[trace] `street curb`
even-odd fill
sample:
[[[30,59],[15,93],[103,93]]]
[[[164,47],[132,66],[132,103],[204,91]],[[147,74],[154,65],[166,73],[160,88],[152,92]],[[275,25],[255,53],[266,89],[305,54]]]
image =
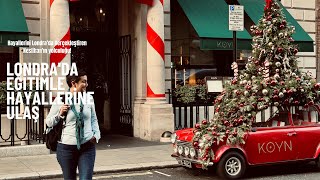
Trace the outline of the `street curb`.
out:
[[[109,173],[128,172],[132,171],[147,170],[158,168],[160,169],[163,168],[175,168],[181,166],[175,161],[168,161],[166,162],[152,162],[148,163],[132,164],[123,165],[105,166],[99,166],[95,168],[94,174],[96,175],[98,174]],[[0,180],[9,180],[26,179],[26,180],[33,179],[55,178],[59,178],[63,177],[61,171],[45,171],[43,172],[22,173],[21,173],[14,175],[0,175]]]
[[[34,145],[18,146],[1,147],[0,150],[0,158],[15,157],[29,156],[46,155],[50,155],[50,150],[46,148],[45,144],[38,144]]]
[[[95,171],[94,174],[113,173],[124,172],[138,171],[141,170],[147,170],[159,168],[159,169],[168,168],[173,168],[180,167],[180,165],[176,163],[176,164],[159,165],[146,166],[142,167],[135,167],[129,168],[117,169],[103,170]]]

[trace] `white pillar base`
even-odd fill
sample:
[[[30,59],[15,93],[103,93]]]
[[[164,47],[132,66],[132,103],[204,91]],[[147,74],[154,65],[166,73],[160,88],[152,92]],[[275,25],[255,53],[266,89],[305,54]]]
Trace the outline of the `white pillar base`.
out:
[[[138,137],[139,139],[140,135],[140,128],[141,120],[140,122],[141,118],[140,113],[141,105],[145,102],[145,98],[144,101],[141,99],[136,99],[134,103],[133,112],[133,135],[134,137]]]
[[[152,141],[160,141],[161,136],[163,132],[168,131],[173,132],[174,130],[174,116],[172,106],[171,104],[152,104],[144,103],[146,104],[134,105],[136,106],[140,106],[139,113],[139,119],[133,118],[135,119],[134,126],[134,136],[145,140]],[[136,107],[134,111],[137,111]]]

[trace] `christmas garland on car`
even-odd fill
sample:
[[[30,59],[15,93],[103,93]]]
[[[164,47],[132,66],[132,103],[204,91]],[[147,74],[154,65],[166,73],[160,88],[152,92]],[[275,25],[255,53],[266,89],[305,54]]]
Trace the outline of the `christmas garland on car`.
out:
[[[257,112],[266,109],[272,105],[284,110],[291,106],[304,106],[305,108],[319,102],[320,86],[312,77],[310,72],[302,72],[298,69],[297,60],[298,47],[292,43],[294,41],[292,35],[296,29],[292,26],[289,26],[283,13],[281,8],[276,0],[266,0],[266,4],[263,17],[259,21],[257,26],[252,26],[251,30],[254,35],[252,46],[252,57],[249,58],[245,70],[238,72],[237,64],[233,62],[232,67],[234,71],[234,78],[231,82],[226,84],[223,92],[216,98],[214,107],[215,111],[213,119],[209,120],[204,120],[200,123],[195,125],[193,141],[193,146],[200,149],[199,156],[203,163],[203,168],[207,167],[209,163],[214,157],[212,146],[217,145],[222,142],[227,141],[226,143],[232,145],[245,143],[244,138],[245,133],[251,129],[252,124],[255,120]]]

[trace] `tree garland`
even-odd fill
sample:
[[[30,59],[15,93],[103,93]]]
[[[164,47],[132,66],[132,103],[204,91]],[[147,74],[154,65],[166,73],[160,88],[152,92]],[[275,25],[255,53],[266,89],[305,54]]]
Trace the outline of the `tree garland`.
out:
[[[266,109],[271,106],[275,106],[281,109],[287,109],[291,106],[303,106],[307,108],[315,103],[319,102],[320,86],[312,77],[310,72],[303,73],[298,69],[297,60],[298,47],[292,44],[293,40],[292,35],[296,29],[292,26],[289,26],[277,1],[273,0],[266,0],[266,4],[263,18],[261,18],[256,26],[252,26],[250,31],[254,34],[252,48],[252,55],[249,59],[244,70],[235,73],[235,78],[229,83],[225,84],[225,90],[216,98],[214,107],[215,111],[213,119],[209,120],[204,120],[200,123],[195,125],[193,143],[193,147],[200,149],[200,157],[203,163],[203,168],[206,168],[211,160],[214,159],[214,153],[212,147],[226,141],[227,144],[245,144],[244,136],[246,132],[250,130],[258,112]],[[237,71],[236,64],[232,64],[232,69]]]

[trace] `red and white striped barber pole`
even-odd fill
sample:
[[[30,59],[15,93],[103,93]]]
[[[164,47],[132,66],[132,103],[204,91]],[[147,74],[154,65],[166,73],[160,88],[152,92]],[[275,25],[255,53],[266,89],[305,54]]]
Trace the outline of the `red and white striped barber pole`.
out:
[[[59,45],[55,45],[57,43],[55,42],[64,41],[69,41],[70,39],[70,27],[69,8],[69,4],[68,0],[50,0],[50,40],[54,42],[54,46],[50,48],[59,49],[65,49],[65,48],[70,50],[70,45],[66,46]],[[71,64],[71,54],[67,53],[51,53],[50,56],[50,64],[67,63]],[[62,78],[61,73],[61,68],[57,68],[58,73]],[[64,88],[67,90],[68,87],[65,81],[64,83]],[[54,77],[54,83],[57,83],[57,77]],[[57,87],[57,84],[54,84],[54,87]]]
[[[164,19],[163,4],[163,0],[154,0],[152,6],[148,6],[147,19],[147,30],[146,28],[147,34],[147,100],[156,100],[165,101],[165,70],[164,47]]]

